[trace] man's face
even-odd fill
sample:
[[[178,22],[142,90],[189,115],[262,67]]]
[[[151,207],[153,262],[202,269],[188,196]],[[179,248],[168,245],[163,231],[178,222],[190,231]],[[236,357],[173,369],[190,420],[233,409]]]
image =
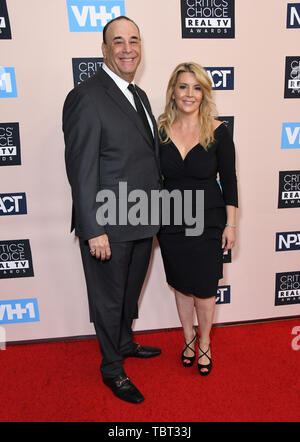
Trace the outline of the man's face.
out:
[[[111,70],[126,81],[131,82],[134,78],[137,69],[141,60],[141,44],[139,32],[134,23],[124,19],[125,20],[118,20],[109,26],[106,33],[106,44],[102,43],[102,50],[105,62]]]

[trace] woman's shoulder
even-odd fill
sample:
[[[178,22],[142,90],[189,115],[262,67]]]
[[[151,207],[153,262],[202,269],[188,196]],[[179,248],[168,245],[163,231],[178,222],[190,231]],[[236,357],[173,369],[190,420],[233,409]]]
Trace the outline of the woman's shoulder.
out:
[[[215,120],[213,121],[213,125],[214,135],[216,140],[231,140],[232,142],[232,137],[229,130],[226,125],[223,121]]]
[[[224,123],[222,121],[216,120],[214,117],[212,120],[212,126],[214,131],[215,131],[222,126],[224,126]]]

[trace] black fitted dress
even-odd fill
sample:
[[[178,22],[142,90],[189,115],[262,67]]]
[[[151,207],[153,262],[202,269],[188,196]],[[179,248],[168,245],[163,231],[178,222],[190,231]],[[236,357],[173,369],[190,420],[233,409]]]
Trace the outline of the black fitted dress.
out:
[[[218,280],[223,277],[223,262],[222,235],[226,222],[226,214],[225,205],[238,206],[237,184],[235,166],[235,152],[233,140],[226,127],[223,123],[214,131],[215,142],[206,150],[199,144],[193,147],[183,160],[178,149],[171,140],[160,145],[160,157],[162,173],[164,177],[164,188],[170,192],[176,189],[180,191],[184,203],[185,190],[190,190],[193,197],[190,204],[191,213],[196,216],[196,204],[200,201],[196,197],[196,190],[204,190],[204,232],[199,236],[189,236],[185,234],[187,228],[191,228],[190,223],[185,224],[185,215],[182,215],[183,222],[178,226],[178,220],[175,216],[174,207],[171,203],[171,215],[167,225],[162,225],[161,229],[157,236],[161,250],[167,282],[175,289],[183,293],[190,294],[200,298],[207,298],[217,295]]]

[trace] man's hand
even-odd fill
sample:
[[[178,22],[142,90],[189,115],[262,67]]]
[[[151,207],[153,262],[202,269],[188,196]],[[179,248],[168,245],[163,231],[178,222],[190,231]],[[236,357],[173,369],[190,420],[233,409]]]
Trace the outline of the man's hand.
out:
[[[111,255],[111,251],[109,242],[107,234],[104,234],[97,237],[89,239],[88,241],[90,248],[91,255],[98,259],[102,259],[100,260],[103,261],[110,259]]]

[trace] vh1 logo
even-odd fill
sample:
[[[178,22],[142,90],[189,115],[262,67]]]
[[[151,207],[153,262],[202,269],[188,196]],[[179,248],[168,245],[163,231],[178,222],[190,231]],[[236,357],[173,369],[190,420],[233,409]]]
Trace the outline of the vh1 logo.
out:
[[[295,149],[300,148],[300,123],[282,123],[282,130],[281,145],[281,149]]]
[[[23,299],[4,301],[0,301],[0,324],[18,323],[31,322],[36,322],[40,320],[37,299],[35,298],[31,298],[29,299]]]
[[[15,71],[13,67],[0,67],[0,98],[6,98],[17,97],[17,89],[16,82]]]
[[[113,19],[119,16],[125,16],[125,9],[124,0],[67,0],[67,6],[70,32],[101,32],[106,24]]]

